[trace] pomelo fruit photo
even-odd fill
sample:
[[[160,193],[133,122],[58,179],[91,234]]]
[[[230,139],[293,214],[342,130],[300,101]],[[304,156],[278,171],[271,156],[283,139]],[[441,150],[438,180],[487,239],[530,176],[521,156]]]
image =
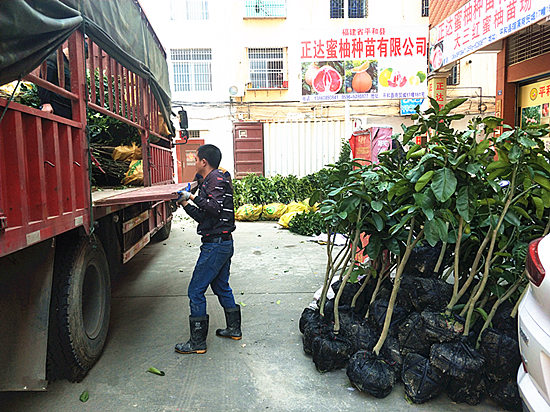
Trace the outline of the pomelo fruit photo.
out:
[[[318,69],[318,70],[314,76],[312,82],[312,86],[314,90],[318,93],[323,94],[335,94],[341,89],[342,85],[342,77],[338,71],[329,65],[325,65]]]
[[[352,81],[352,87],[355,92],[360,93],[365,93],[369,91],[372,87],[372,78],[366,71],[362,71],[355,74]]]
[[[310,86],[312,86],[313,79],[319,70],[319,66],[315,62],[310,64],[305,74],[304,79],[306,83]]]

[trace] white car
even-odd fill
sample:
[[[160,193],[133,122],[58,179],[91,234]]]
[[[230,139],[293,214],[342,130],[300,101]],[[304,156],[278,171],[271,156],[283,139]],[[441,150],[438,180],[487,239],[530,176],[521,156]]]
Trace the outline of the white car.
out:
[[[518,315],[518,324],[519,342],[522,364],[519,368],[517,378],[520,394],[524,403],[524,410],[536,412],[550,411],[550,260],[550,234],[543,238],[535,239],[529,246],[526,265],[529,281],[529,288],[520,305]],[[545,278],[545,274],[549,274],[549,278]]]

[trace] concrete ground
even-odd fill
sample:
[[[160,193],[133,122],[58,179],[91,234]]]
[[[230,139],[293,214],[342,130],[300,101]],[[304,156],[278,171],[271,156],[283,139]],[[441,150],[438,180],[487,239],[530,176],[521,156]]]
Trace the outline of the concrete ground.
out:
[[[192,221],[178,213],[175,218],[171,236],[166,242],[152,243],[124,267],[122,275],[113,284],[113,299],[109,337],[103,355],[83,382],[74,384],[66,381],[50,382],[47,392],[21,393],[0,393],[0,411],[239,411],[350,411],[354,410],[383,411],[492,411],[500,410],[488,400],[476,407],[452,403],[444,394],[424,405],[411,405],[405,400],[402,385],[398,385],[386,399],[377,399],[359,392],[351,387],[344,370],[322,374],[317,372],[311,359],[304,354],[298,324],[301,312],[321,283],[325,264],[325,249],[303,237],[278,228],[275,222],[239,222],[235,234],[235,253],[230,281],[237,301],[242,304],[243,338],[240,342],[217,338],[214,331],[225,324],[223,312],[214,295],[210,291],[207,298],[210,317],[210,329],[207,354],[201,355],[180,355],[173,352],[174,343],[188,339],[188,307],[187,288],[194,264],[198,256],[200,241]],[[163,377],[146,372],[151,365],[165,372]],[[88,390],[89,399],[85,404],[78,400],[83,390]]]

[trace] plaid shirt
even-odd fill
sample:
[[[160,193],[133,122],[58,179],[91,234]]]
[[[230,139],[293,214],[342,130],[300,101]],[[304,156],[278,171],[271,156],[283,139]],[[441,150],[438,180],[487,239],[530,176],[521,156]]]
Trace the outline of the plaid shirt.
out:
[[[188,215],[198,222],[197,233],[204,237],[208,237],[232,233],[235,229],[233,190],[231,180],[229,173],[223,173],[219,168],[211,171],[200,185],[198,193],[193,201],[197,206],[192,205],[188,203],[184,208]]]

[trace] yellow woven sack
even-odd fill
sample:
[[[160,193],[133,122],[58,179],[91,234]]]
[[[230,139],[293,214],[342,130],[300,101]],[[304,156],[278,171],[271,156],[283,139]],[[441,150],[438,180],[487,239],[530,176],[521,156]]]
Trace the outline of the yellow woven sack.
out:
[[[288,212],[282,215],[278,221],[278,224],[284,227],[284,228],[288,228],[289,226],[290,221],[292,220],[294,216],[298,214],[303,213],[303,211],[291,211],[293,212]]]
[[[319,207],[319,203],[318,202],[316,203],[312,206],[311,207],[309,203],[311,199],[307,198],[301,202],[300,203],[304,204],[308,209],[308,211],[313,212],[314,212],[318,211]]]
[[[300,212],[309,211],[309,207],[303,204],[303,203],[296,202],[292,202],[287,205],[286,213],[293,212]]]
[[[122,184],[127,185],[143,185],[143,169],[142,160],[132,160],[123,180],[122,179]]]
[[[137,160],[142,159],[141,148],[134,143],[132,143],[132,146],[119,146],[114,149],[112,155],[113,160],[118,161],[118,160],[122,161],[129,160]]]
[[[235,218],[240,221],[254,221],[258,220],[262,212],[262,205],[257,206],[250,204],[245,204],[240,206],[235,213]]]
[[[285,204],[279,203],[273,203],[269,204],[263,206],[262,216],[266,219],[271,220],[276,220],[280,218],[286,211],[287,207]]]

